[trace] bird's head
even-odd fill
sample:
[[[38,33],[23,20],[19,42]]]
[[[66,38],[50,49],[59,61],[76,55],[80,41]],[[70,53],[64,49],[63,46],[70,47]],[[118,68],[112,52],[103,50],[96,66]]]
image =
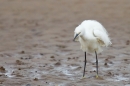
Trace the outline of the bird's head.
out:
[[[82,34],[82,29],[80,25],[79,26],[75,28],[74,34],[74,38],[73,41],[78,41],[78,39]]]

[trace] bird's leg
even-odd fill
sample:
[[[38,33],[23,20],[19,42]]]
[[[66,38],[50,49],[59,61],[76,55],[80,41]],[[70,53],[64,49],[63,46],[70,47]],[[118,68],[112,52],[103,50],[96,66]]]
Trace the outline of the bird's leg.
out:
[[[85,76],[85,72],[86,64],[87,60],[86,62],[86,53],[85,51],[85,56],[84,67],[83,78]]]
[[[98,63],[97,52],[95,50],[96,60],[96,67],[97,73],[96,78],[98,78]]]

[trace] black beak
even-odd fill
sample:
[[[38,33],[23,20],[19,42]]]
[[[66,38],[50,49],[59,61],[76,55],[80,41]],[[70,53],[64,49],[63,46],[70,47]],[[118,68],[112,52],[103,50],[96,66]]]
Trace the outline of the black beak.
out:
[[[75,40],[78,36],[80,34],[76,34],[73,40],[74,42]]]

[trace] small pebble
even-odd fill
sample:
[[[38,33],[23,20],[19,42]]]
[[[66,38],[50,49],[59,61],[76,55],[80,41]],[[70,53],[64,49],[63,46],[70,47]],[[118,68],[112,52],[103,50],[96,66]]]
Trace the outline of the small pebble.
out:
[[[25,52],[26,51],[21,51],[21,54],[24,54]]]
[[[52,58],[56,58],[53,56],[49,57]]]
[[[38,78],[35,78],[32,80],[37,81],[38,81]]]

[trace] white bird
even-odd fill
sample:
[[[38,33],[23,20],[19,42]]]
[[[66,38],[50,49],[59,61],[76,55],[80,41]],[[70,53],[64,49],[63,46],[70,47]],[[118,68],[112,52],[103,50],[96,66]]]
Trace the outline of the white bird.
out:
[[[96,56],[96,69],[97,73],[96,78],[98,78],[98,64],[97,53],[101,53],[103,51],[103,47],[106,47],[112,44],[107,31],[106,30],[103,26],[103,25],[98,22],[99,21],[93,20],[84,20],[80,25],[76,27],[74,33],[74,37],[73,41],[79,41],[81,45],[81,49],[85,52],[85,56],[84,67],[83,77],[85,76],[86,60],[86,52],[92,53],[94,52]]]

